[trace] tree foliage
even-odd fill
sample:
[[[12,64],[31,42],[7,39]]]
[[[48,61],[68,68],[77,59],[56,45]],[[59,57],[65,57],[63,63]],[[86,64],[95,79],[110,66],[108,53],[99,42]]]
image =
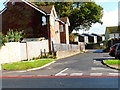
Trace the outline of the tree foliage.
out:
[[[70,23],[71,24],[69,28],[70,32],[70,34],[73,30],[86,29],[84,30],[89,30],[89,28],[93,26],[91,25],[97,23],[103,24],[102,23],[101,19],[103,15],[103,8],[95,3],[96,2],[80,2],[82,3],[78,2],[35,2],[36,5],[41,6],[54,5],[57,12],[58,16],[63,17],[67,17],[65,16],[69,17]]]
[[[16,30],[17,31],[9,29],[9,33],[8,31],[6,35],[2,35],[4,34],[0,33],[0,48],[4,45],[6,44],[4,43],[11,42],[20,42],[22,37],[24,36],[22,36],[23,32],[21,32],[23,31],[19,32]]]

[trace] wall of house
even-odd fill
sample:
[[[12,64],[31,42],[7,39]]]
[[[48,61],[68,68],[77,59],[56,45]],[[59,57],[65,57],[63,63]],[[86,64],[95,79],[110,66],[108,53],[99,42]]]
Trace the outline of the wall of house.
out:
[[[51,41],[54,43],[56,43],[55,36],[55,17],[52,15],[50,15],[50,29]]]
[[[68,24],[65,24],[66,34],[66,44],[69,44],[69,29]]]
[[[94,36],[94,43],[97,43],[97,36]]]
[[[54,10],[54,7],[52,11],[51,10],[50,20],[49,18],[50,22],[50,29],[51,41],[55,44],[60,44],[60,33],[59,26],[59,22],[55,20],[57,18],[56,13]]]
[[[79,37],[78,36],[74,38],[74,42],[78,42],[79,41]]]
[[[88,36],[84,36],[84,42],[86,43],[90,42],[88,40]]]
[[[55,42],[56,44],[60,44],[60,33],[59,26],[59,22],[57,21],[55,21]]]
[[[109,38],[109,33],[107,32],[105,32],[105,39],[108,40]]]
[[[118,33],[112,33],[114,34],[109,34],[109,39],[114,38],[120,38],[120,34]]]
[[[44,15],[30,6],[26,4],[23,2],[15,2],[15,5],[12,5],[12,2],[9,2],[7,5],[7,9],[2,15],[2,30],[5,35],[9,29],[15,29],[15,30],[17,29],[19,31],[23,30],[25,34],[25,37],[31,37],[29,38],[35,37],[33,38],[38,37],[43,37],[48,38],[47,30],[47,26],[46,25],[42,26],[42,16]]]
[[[34,57],[39,57],[37,56],[41,55],[41,50],[43,53],[45,49],[45,52],[49,52],[48,44],[48,40],[44,40],[42,41],[35,41],[24,43],[14,42],[6,43],[4,47],[3,45],[2,48],[0,50],[0,63],[6,63],[17,62],[23,60],[27,60],[28,58],[28,60]]]
[[[102,36],[102,41],[106,40],[105,39],[105,36]]]

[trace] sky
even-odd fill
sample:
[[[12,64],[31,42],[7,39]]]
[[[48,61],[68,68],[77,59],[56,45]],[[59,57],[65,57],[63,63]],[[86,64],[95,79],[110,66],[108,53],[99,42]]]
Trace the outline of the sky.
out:
[[[118,24],[118,9],[119,11],[118,7],[120,8],[120,5],[118,6],[118,0],[94,0],[96,3],[97,4],[101,6],[102,8],[103,6],[103,11],[104,11],[102,19],[103,23],[102,25],[97,23],[92,25],[92,26],[89,31],[85,32],[87,33],[91,33],[104,34],[105,32],[106,27],[109,26],[117,26]],[[6,0],[0,0],[0,9],[1,11],[4,7],[3,2]],[[77,33],[82,33],[86,31],[84,31],[81,30]]]

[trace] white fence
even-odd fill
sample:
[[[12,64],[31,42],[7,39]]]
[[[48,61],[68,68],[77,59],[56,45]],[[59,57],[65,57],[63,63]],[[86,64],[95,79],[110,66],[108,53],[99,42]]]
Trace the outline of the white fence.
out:
[[[80,53],[80,51],[85,51],[85,43],[81,42],[79,42],[78,45],[72,44],[54,44],[54,51],[56,51],[56,54],[57,58],[62,58],[74,55]]]
[[[53,45],[54,49],[54,51],[67,51],[65,50],[69,51],[68,50],[70,51],[75,50],[84,51],[85,47],[85,43],[79,42],[78,45],[72,44],[55,44]]]
[[[46,52],[49,52],[48,41],[49,40],[44,40],[42,41],[35,41],[23,43],[15,42],[6,43],[4,47],[3,45],[0,49],[0,63],[5,63],[16,62],[18,61],[30,59],[34,57],[38,57],[41,53],[42,50],[42,53],[45,49]]]

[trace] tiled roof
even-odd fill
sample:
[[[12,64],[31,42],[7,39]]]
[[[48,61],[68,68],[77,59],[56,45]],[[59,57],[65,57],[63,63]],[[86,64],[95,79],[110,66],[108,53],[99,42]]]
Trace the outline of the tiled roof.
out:
[[[119,26],[113,26],[109,27],[106,27],[106,32],[111,33],[120,33],[120,31],[118,27]]]
[[[53,6],[39,6],[38,8],[48,14],[50,14]]]
[[[31,6],[32,5],[34,7],[36,8],[34,9],[41,10],[43,13],[50,14],[53,6],[38,6],[34,4],[31,0],[24,0],[24,2],[26,2]],[[11,0],[7,0],[3,3],[6,3],[10,1]],[[17,1],[18,0],[16,0],[16,1]]]
[[[67,23],[67,17],[64,17],[60,18],[60,20],[66,23]]]
[[[50,14],[53,6],[52,5],[50,6],[38,6],[28,0],[26,0],[27,2],[31,4],[35,7],[36,7],[46,13],[46,14]]]
[[[82,35],[94,37],[95,36],[85,33],[82,34]]]
[[[102,37],[100,35],[93,33],[90,35]]]

